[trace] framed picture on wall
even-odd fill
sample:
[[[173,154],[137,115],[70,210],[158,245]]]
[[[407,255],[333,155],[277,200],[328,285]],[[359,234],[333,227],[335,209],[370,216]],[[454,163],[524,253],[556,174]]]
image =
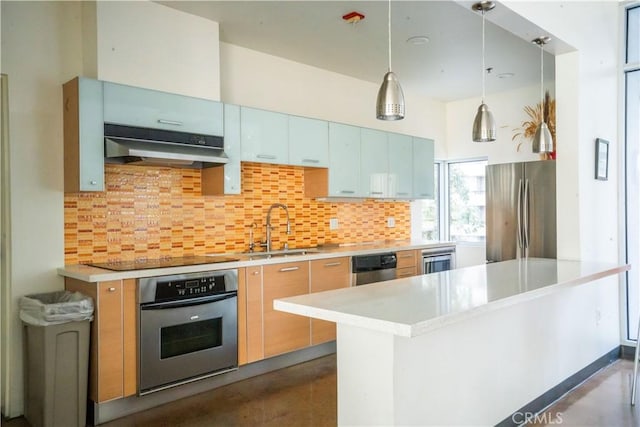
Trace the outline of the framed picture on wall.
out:
[[[609,141],[599,138],[596,139],[595,154],[595,179],[600,180],[608,180],[608,163],[609,145]]]

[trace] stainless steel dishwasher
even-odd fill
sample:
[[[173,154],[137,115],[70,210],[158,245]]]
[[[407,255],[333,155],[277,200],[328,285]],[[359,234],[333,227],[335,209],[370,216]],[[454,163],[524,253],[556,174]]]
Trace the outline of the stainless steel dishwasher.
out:
[[[355,285],[357,286],[382,281],[395,279],[396,275],[397,257],[395,253],[381,253],[383,254],[366,255],[356,256],[352,257],[352,271],[355,276]]]

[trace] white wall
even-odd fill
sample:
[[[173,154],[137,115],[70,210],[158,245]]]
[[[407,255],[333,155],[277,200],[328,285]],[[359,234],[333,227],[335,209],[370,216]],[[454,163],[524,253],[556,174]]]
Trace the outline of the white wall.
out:
[[[215,22],[147,1],[99,1],[97,5],[97,79],[220,101],[219,56],[219,25]]]
[[[375,105],[379,85],[353,78],[226,43],[220,43],[222,100],[226,102],[356,125],[435,139],[436,157],[445,157],[445,108],[442,102],[431,100],[405,89],[405,99],[408,111],[404,120],[393,122],[380,121],[375,118]],[[387,70],[381,70],[381,75]]]

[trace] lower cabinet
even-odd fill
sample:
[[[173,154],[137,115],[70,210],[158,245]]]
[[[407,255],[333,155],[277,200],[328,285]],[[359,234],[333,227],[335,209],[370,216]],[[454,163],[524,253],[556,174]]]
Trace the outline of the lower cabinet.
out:
[[[91,325],[90,361],[89,384],[89,398],[95,402],[101,402],[133,395],[137,393],[137,339],[136,316],[136,279],[129,279],[91,283],[69,278],[65,278],[65,288],[70,291],[77,291],[89,296],[94,300],[94,319]]]
[[[350,257],[335,258],[315,260],[310,262],[310,293],[350,287]],[[336,327],[335,323],[311,318],[311,344],[314,345],[334,340],[336,339]]]
[[[405,251],[399,251],[396,253],[397,259],[396,278],[403,278],[407,277],[414,276],[421,273],[419,269],[418,260],[418,251],[414,250],[407,250]]]
[[[267,265],[263,266],[263,333],[264,357],[269,357],[310,346],[310,318],[277,311],[273,307],[273,300],[305,294],[309,293],[309,261]]]

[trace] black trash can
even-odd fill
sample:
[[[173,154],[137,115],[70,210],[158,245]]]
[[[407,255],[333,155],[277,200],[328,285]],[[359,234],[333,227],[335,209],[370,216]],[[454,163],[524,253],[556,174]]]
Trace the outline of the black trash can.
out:
[[[78,292],[62,291],[31,295],[22,297],[20,301],[20,317],[23,322],[24,340],[24,416],[33,427],[84,426],[86,422],[88,371],[90,327],[94,306],[91,298]]]

